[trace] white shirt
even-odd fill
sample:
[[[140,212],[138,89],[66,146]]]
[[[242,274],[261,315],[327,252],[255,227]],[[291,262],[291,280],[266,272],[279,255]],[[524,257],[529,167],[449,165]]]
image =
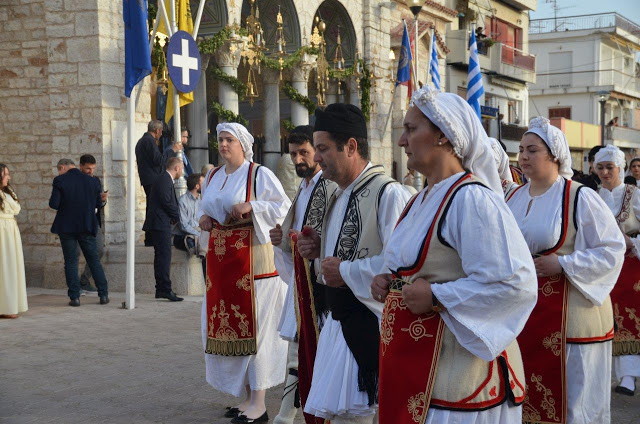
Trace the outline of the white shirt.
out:
[[[621,210],[625,189],[625,184],[621,183],[611,191],[603,187],[598,191],[598,193],[614,215],[617,216]],[[640,220],[640,190],[636,190],[631,200],[631,213],[634,213],[637,219]],[[634,247],[634,252],[637,257],[640,257],[640,236],[635,237],[630,239]]]
[[[558,257],[560,264],[569,280],[582,294],[594,304],[600,306],[604,302],[616,282],[621,269],[625,250],[624,239],[612,213],[596,192],[586,187],[579,191],[576,214],[577,230],[574,253]],[[558,242],[561,231],[562,215],[563,178],[559,176],[555,183],[543,194],[533,197],[529,194],[530,182],[517,191],[508,202],[532,254],[551,248]],[[573,225],[573,217],[569,217],[569,225]]]
[[[351,261],[342,261],[340,265],[340,275],[359,301],[366,305],[380,319],[382,315],[383,304],[373,299],[370,287],[373,278],[384,271],[384,251],[380,255]],[[403,209],[410,197],[409,192],[400,184],[389,184],[385,189],[381,197],[378,210],[378,235],[385,246]],[[340,232],[349,198],[355,186],[362,174],[372,166],[370,161],[362,172],[345,190],[337,189],[335,194],[337,198],[329,216],[325,217],[328,221],[324,256],[329,257],[333,256]]]
[[[245,202],[249,162],[246,160],[234,173],[226,174],[226,165],[222,167],[213,177],[210,182],[205,179],[201,192],[202,196],[198,214],[198,220],[202,215],[206,215],[221,223],[225,221],[234,205]],[[270,243],[269,230],[277,224],[281,224],[291,204],[279,181],[268,168],[261,166],[257,172],[255,189],[257,194],[255,201],[251,201],[253,222],[257,237],[261,244]]]
[[[513,217],[501,195],[479,185],[471,185],[460,189],[449,207],[441,232],[444,239],[460,256],[464,272],[468,277],[431,286],[433,292],[446,310],[440,313],[445,323],[460,344],[473,354],[487,361],[492,360],[512,342],[522,330],[537,300],[537,283],[534,266],[530,253]],[[434,185],[431,190],[423,189],[404,218],[392,234],[385,252],[385,272],[413,265],[418,258],[420,245],[424,240],[438,209],[448,190],[464,173],[458,173]]]

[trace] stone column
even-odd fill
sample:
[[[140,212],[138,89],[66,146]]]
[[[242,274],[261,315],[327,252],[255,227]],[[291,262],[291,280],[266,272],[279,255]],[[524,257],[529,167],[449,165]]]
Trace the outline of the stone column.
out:
[[[315,55],[312,59],[306,60],[302,60],[299,65],[292,69],[292,86],[301,94],[308,97],[308,81],[309,75],[315,61]],[[296,126],[309,124],[309,114],[307,108],[303,105],[295,101],[292,101],[291,106],[291,123]]]
[[[237,77],[237,71],[240,61],[240,48],[238,48],[232,52],[230,50],[231,42],[227,41],[221,48],[216,51],[215,56],[215,62],[225,74]],[[237,114],[239,110],[238,95],[228,83],[221,81],[219,81],[218,93],[219,101],[225,109],[227,109]],[[238,47],[236,44],[234,47]]]
[[[337,95],[338,88],[338,84],[336,80],[334,79],[330,79],[327,85],[326,98],[326,103],[327,105],[338,102],[338,93]]]
[[[280,72],[277,70],[272,70],[263,66],[262,70],[264,95],[263,96],[263,124],[265,139],[264,153],[262,164],[266,166],[275,173],[280,155],[281,146],[280,137],[280,115],[279,92]]]
[[[211,55],[202,54],[202,73],[198,84],[194,92],[194,101],[186,107],[187,114],[186,119],[187,127],[190,129],[192,137],[189,141],[186,151],[195,173],[199,172],[202,167],[209,162],[208,141],[207,97],[206,82],[206,71]]]

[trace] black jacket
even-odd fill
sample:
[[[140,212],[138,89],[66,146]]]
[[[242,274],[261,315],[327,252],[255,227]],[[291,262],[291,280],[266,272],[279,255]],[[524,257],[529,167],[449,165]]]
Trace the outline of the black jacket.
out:
[[[151,134],[147,132],[143,136],[137,143],[135,150],[138,172],[141,183],[144,186],[153,185],[156,179],[162,172],[162,156],[154,138]]]
[[[95,210],[102,205],[101,198],[101,188],[100,181],[96,178],[84,174],[78,169],[72,168],[62,175],[55,177],[53,181],[53,189],[49,202],[49,206],[57,211],[51,230],[52,233],[60,234],[65,233],[90,233],[95,236],[98,230],[98,222]]]
[[[179,209],[172,177],[168,172],[164,172],[158,177],[153,185],[149,196],[147,208],[147,215],[143,227],[144,232],[152,230],[171,232],[171,222],[179,222]]]

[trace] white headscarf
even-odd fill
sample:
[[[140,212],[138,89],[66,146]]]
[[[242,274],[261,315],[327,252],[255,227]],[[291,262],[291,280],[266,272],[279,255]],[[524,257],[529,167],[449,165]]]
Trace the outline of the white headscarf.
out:
[[[570,179],[573,177],[572,162],[569,146],[566,138],[563,132],[555,126],[551,125],[550,120],[541,116],[531,118],[528,129],[524,134],[532,133],[537,135],[546,143],[555,159],[559,162],[559,174],[565,178]]]
[[[487,137],[490,143],[493,151],[494,157],[500,178],[509,182],[513,182],[513,178],[511,172],[509,164],[509,158],[507,154],[500,144],[498,140],[491,137]]]
[[[216,128],[217,133],[217,137],[219,137],[220,133],[224,131],[228,132],[238,139],[242,146],[245,158],[249,161],[252,161],[253,157],[253,148],[254,138],[244,126],[238,123],[229,122],[218,124]]]
[[[411,104],[416,107],[435,125],[442,131],[452,145],[455,155],[462,159],[462,164],[464,168],[470,171],[497,193],[502,194],[502,188],[492,150],[485,131],[476,113],[466,101],[456,94],[441,92],[430,86],[425,86],[413,94]]]
[[[626,164],[625,156],[623,152],[617,147],[613,145],[607,145],[596,153],[594,161],[594,165],[600,162],[613,162],[616,166],[620,168],[621,176],[624,171]]]

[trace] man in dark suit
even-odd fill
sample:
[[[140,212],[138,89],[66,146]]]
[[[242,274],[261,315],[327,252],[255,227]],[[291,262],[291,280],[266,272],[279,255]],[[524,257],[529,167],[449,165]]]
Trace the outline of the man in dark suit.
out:
[[[184,166],[181,159],[174,157],[167,160],[166,171],[159,176],[153,184],[149,198],[146,217],[143,227],[154,248],[154,272],[156,283],[156,298],[165,298],[171,301],[183,301],[171,289],[170,271],[171,259],[171,236],[172,224],[179,222],[179,208],[174,186],[174,180],[182,176]]]
[[[148,130],[137,143],[135,150],[138,172],[141,184],[146,194],[147,206],[147,212],[149,207],[149,199],[151,188],[157,177],[162,174],[162,155],[158,146],[163,130],[163,122],[158,120],[149,121]],[[145,236],[145,246],[151,245],[149,237]]]
[[[102,202],[100,181],[83,173],[75,167],[73,161],[63,158],[58,164],[59,176],[54,178],[52,192],[49,202],[49,206],[58,211],[50,231],[58,235],[61,242],[65,264],[65,275],[70,299],[69,306],[80,306],[80,284],[78,274],[78,264],[77,245],[79,245],[94,278],[101,304],[109,303],[107,281],[99,257],[96,244],[96,236],[98,229],[96,210]]]
[[[94,175],[97,164],[97,162],[94,156],[90,154],[85,154],[80,157],[79,171],[96,179],[101,185],[101,201],[97,208],[96,215],[98,226],[98,230],[96,234],[96,241],[98,257],[102,259],[104,252],[104,238],[102,232],[102,218],[107,201],[108,193],[102,190],[102,184],[98,176]],[[81,295],[87,292],[95,292],[98,290],[92,286],[90,280],[92,276],[89,266],[85,263],[85,267],[80,277],[80,283]]]
[[[181,132],[181,142],[174,142],[163,151],[162,156],[162,161],[165,166],[170,157],[176,157],[179,151],[182,149],[183,153],[184,171],[185,177],[188,177],[194,173],[192,166],[186,153],[185,148],[190,140],[191,137],[189,129],[183,128]]]

